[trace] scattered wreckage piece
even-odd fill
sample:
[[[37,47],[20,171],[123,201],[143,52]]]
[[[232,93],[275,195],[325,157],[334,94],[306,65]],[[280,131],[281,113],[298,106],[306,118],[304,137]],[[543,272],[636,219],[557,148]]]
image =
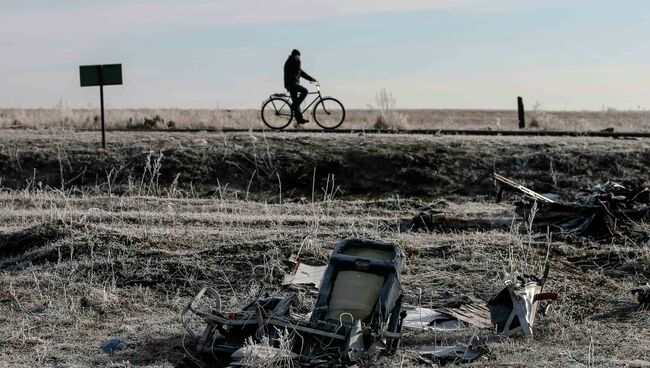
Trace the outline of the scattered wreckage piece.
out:
[[[471,304],[466,304],[456,308],[445,308],[441,309],[442,312],[450,315],[460,321],[479,328],[486,328],[488,329],[493,327],[491,320],[489,309],[487,305]]]
[[[650,276],[650,267],[645,263],[642,251],[636,250],[624,250],[618,249],[615,251],[610,250],[588,251],[579,255],[568,257],[567,260],[572,264],[579,267],[584,271],[601,271],[610,277],[621,278],[638,275]]]
[[[180,316],[189,336],[197,340],[197,350],[204,357],[228,357],[251,341],[259,344],[266,337],[272,347],[277,347],[283,335],[289,334],[290,344],[295,363],[304,366],[318,366],[324,364],[335,364],[350,365],[360,361],[371,362],[379,360],[382,356],[394,354],[399,344],[404,316],[401,312],[403,294],[399,279],[406,258],[399,245],[359,239],[346,239],[337,244],[331,256],[322,279],[317,301],[309,319],[301,318],[292,312],[298,304],[297,294],[291,294],[283,298],[272,297],[255,300],[238,313],[223,313],[219,304],[209,311],[197,310],[198,301],[207,293],[219,299],[215,289],[204,289],[187,305]],[[207,325],[202,335],[195,334],[186,321],[190,312],[204,320]]]
[[[461,326],[458,320],[450,315],[437,310],[419,307],[406,306],[402,309],[406,311],[406,315],[403,321],[403,328],[414,330],[455,330],[461,328]]]
[[[503,192],[507,191],[520,194],[525,196],[535,201],[543,203],[555,203],[555,201],[545,196],[527,188],[505,177],[495,173],[493,174],[495,181],[499,184],[499,188],[496,199],[497,203],[501,202],[503,196]]]
[[[431,365],[437,367],[437,362],[446,363],[469,363],[480,357],[481,352],[470,346],[433,346],[431,347],[423,347],[418,349],[419,359],[423,362]]]
[[[520,332],[528,338],[533,338],[532,328],[538,308],[538,302],[548,300],[557,300],[557,294],[542,292],[549,271],[545,271],[545,276],[541,279],[530,275],[526,275],[515,282],[508,280],[506,287],[485,305],[473,304],[462,305],[458,308],[447,308],[433,309],[418,307],[406,306],[402,309],[407,312],[402,324],[404,328],[414,330],[432,330],[437,331],[462,329],[461,322],[468,325],[483,329],[491,329],[496,328],[502,337],[511,337]]]
[[[500,175],[495,173],[494,177],[500,188],[496,201],[500,201],[504,190],[514,192],[522,196],[526,201],[516,203],[519,214],[525,219],[529,219],[531,212],[535,212],[533,227],[545,230],[558,231],[570,236],[577,237],[588,236],[596,238],[626,237],[642,239],[650,239],[650,228],[641,224],[645,221],[650,219],[650,190],[637,183],[632,183],[624,185],[610,181],[583,191],[581,195],[577,196],[573,203],[560,203],[544,196]],[[536,207],[536,212],[531,210]]]
[[[557,300],[557,294],[553,293],[543,293],[543,289],[547,278],[549,269],[547,264],[544,275],[541,279],[531,275],[525,275],[514,280],[506,280],[506,287],[488,302],[492,322],[496,327],[501,336],[508,337],[521,333],[528,339],[533,339],[533,332],[532,328],[535,321],[539,301],[548,300]]]
[[[406,312],[406,316],[403,321],[403,327],[414,330],[454,330],[459,329],[463,326],[459,322],[476,327],[489,329],[493,327],[490,318],[490,313],[487,306],[475,304],[467,304],[457,308],[447,308],[433,309],[418,307],[406,306],[402,309]]]
[[[481,231],[490,230],[496,228],[507,228],[510,222],[496,220],[489,218],[465,218],[459,217],[447,211],[429,207],[422,210],[412,218],[401,219],[399,225],[400,232],[406,232],[433,231],[437,230],[446,231],[454,230],[475,231]]]
[[[248,367],[273,366],[291,366],[291,362],[297,358],[297,355],[285,347],[277,347],[271,346],[268,338],[263,337],[261,343],[256,343],[250,338],[245,345],[231,354],[232,361],[229,367]]]
[[[308,265],[297,261],[297,256],[290,257],[290,262],[295,264],[293,272],[284,276],[282,283],[283,286],[291,285],[297,287],[311,287],[318,290],[320,287],[323,276],[327,267],[326,265],[316,266]]]
[[[635,288],[631,290],[632,295],[637,294],[637,298],[641,308],[645,309],[650,308],[650,284],[646,283],[645,285],[642,285]]]

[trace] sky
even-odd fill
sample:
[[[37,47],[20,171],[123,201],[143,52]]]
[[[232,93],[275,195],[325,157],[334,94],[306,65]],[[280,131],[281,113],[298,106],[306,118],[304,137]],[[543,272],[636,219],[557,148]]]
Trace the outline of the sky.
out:
[[[92,1],[70,0],[0,0],[0,107],[96,107],[100,104],[98,87],[79,87],[79,65],[123,63],[124,85],[104,87],[107,108],[258,108],[270,94],[283,91],[282,67],[293,48],[301,50],[304,70],[319,80],[324,94],[337,97],[349,108],[364,108],[375,104],[375,96],[382,88],[392,93],[399,108],[515,109],[517,95],[530,105],[535,101],[548,110],[599,110],[605,107],[634,110],[650,108],[650,2],[645,0],[606,1],[596,0],[401,0],[114,0]]]

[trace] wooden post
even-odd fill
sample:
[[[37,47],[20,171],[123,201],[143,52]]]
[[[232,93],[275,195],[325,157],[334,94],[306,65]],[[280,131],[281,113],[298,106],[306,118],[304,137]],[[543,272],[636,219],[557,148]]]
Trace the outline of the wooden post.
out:
[[[100,89],[100,98],[101,114],[102,148],[105,149],[105,124],[104,103],[103,88],[104,84],[103,77],[103,66],[99,66],[98,69],[98,77]]]
[[[106,148],[105,143],[105,121],[104,106],[103,89],[103,85],[104,84],[100,85],[100,97],[101,103],[100,101],[101,107],[101,120],[102,140],[102,148],[104,149]]]
[[[517,97],[518,103],[518,114],[519,128],[524,130],[525,126],[525,113],[524,109],[523,98],[521,97]]]

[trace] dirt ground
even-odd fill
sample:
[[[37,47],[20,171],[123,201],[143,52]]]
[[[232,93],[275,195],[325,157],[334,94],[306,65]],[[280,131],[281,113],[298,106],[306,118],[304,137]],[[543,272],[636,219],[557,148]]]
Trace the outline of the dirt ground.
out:
[[[440,137],[260,135],[112,133],[108,150],[98,150],[96,133],[0,131],[0,336],[0,367],[75,367],[98,366],[195,367],[192,342],[184,338],[178,312],[204,285],[217,287],[227,309],[236,310],[257,296],[290,292],[279,284],[291,267],[288,257],[299,250],[303,262],[323,265],[338,239],[357,237],[400,243],[408,257],[402,281],[408,303],[428,307],[453,306],[463,302],[485,302],[501,289],[506,276],[514,271],[538,273],[548,251],[551,269],[548,291],[558,291],[559,301],[536,324],[534,341],[491,338],[486,353],[472,366],[625,367],[634,359],[650,360],[650,311],[639,311],[630,290],[650,277],[650,243],[619,238],[605,243],[587,239],[570,241],[562,237],[528,232],[514,214],[513,196],[494,204],[494,185],[488,175],[496,170],[538,190],[568,196],[580,186],[596,184],[609,178],[622,181],[636,179],[648,184],[649,141],[573,138]],[[467,343],[473,335],[488,336],[490,332],[471,330],[460,333],[405,333],[401,350],[387,366],[422,367],[413,351],[417,346]],[[431,232],[402,231],[398,223],[428,206],[441,209],[459,221],[488,220],[483,227],[442,227]],[[100,349],[108,339],[122,339],[124,349],[108,355]],[[314,302],[314,294],[301,292],[302,309],[308,310]]]

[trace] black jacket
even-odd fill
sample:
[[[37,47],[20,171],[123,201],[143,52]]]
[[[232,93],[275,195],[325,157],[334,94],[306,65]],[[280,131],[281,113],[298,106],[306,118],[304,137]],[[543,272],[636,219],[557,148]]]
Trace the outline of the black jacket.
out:
[[[289,89],[294,86],[299,84],[300,76],[310,81],[314,81],[316,80],[301,69],[301,63],[299,60],[295,60],[291,55],[284,64],[284,82],[285,88]]]

